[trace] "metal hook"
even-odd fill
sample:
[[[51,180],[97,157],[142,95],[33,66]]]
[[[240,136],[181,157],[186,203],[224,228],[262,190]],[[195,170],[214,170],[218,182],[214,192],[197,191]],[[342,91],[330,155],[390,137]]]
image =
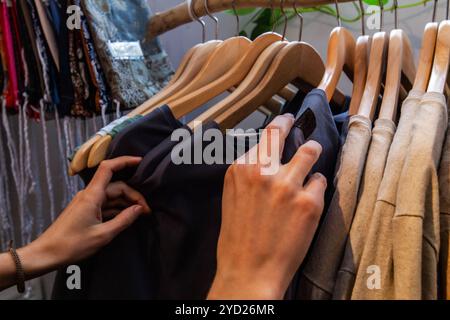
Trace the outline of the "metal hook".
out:
[[[286,40],[285,39],[287,29],[288,19],[288,18],[284,9],[284,0],[280,0],[280,10],[283,16],[285,21],[282,37],[282,41]]]
[[[211,14],[208,5],[208,0],[204,0],[204,5],[207,16],[211,18],[214,21],[215,25],[215,40],[218,40],[219,36],[219,21],[217,17]]]
[[[275,12],[274,7],[273,0],[269,0],[270,2],[271,15],[272,29],[272,33],[276,32],[275,31],[275,22],[274,20],[275,16]]]
[[[337,0],[333,1],[335,2],[336,11],[336,15],[338,23],[338,26],[341,27],[341,18],[339,9],[338,2]]]
[[[236,17],[237,25],[237,29],[236,36],[239,36],[240,30],[240,22],[238,14],[236,9],[236,5],[235,0],[233,0],[231,4],[232,6],[233,11]]]
[[[293,7],[297,16],[299,17],[300,21],[299,39],[298,41],[301,42],[302,40],[302,33],[303,29],[304,19],[303,15],[297,9],[296,4],[296,0],[294,0]]]
[[[384,16],[383,18],[384,10],[384,5],[383,0],[379,0],[380,14],[380,27],[379,31],[381,32],[383,29],[383,24]]]
[[[194,21],[194,20],[201,24],[202,28],[202,42],[204,43],[206,39],[206,26],[204,21],[198,17],[195,13],[194,4],[194,0],[187,0],[189,14],[192,20]]]
[[[359,0],[359,4],[361,13],[361,26],[362,34],[364,37],[365,33],[365,15],[364,6],[362,0]]]
[[[436,21],[437,7],[438,0],[434,0],[433,13],[432,18],[432,22],[435,22]]]
[[[450,0],[447,1],[446,14],[446,20],[449,20],[450,16]]]
[[[398,29],[398,2],[397,0],[393,0],[394,4],[393,3],[394,9],[394,23],[395,29]]]

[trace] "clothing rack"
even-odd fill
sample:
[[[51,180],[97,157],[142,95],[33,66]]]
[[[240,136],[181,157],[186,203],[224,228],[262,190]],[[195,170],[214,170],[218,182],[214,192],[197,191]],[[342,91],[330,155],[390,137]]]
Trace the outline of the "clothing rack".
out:
[[[248,0],[208,0],[208,8],[210,13],[214,13],[232,9],[233,7],[237,9],[244,8],[257,8],[255,7],[270,8],[272,7],[277,8],[282,5],[286,8],[301,7],[311,7],[335,3],[337,1],[331,0]],[[163,12],[155,14],[150,21],[146,37],[148,39],[152,39],[181,25],[191,22],[192,20],[189,13],[187,2],[183,2],[173,8]],[[200,17],[207,15],[205,8],[204,1],[193,1],[194,10],[196,15]],[[353,0],[337,0],[338,3],[351,2]]]

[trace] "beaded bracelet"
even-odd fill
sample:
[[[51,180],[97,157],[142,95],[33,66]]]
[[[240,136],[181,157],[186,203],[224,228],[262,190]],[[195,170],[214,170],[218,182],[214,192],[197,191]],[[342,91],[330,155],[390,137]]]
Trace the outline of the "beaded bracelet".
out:
[[[11,240],[9,244],[9,252],[11,255],[14,261],[16,268],[16,276],[17,288],[18,292],[22,294],[23,293],[25,292],[25,276],[21,261],[14,247],[13,246],[13,241]]]

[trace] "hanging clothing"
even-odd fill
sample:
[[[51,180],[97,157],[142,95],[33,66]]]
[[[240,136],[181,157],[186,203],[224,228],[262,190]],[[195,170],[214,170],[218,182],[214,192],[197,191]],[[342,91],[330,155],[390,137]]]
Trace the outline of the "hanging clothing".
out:
[[[442,299],[450,300],[450,287],[449,283],[450,277],[450,262],[449,258],[450,252],[450,124],[447,130],[447,134],[440,166],[439,175],[440,203],[440,209],[441,213],[440,218],[440,250],[439,273],[439,297]]]
[[[408,151],[414,120],[418,112],[420,101],[424,92],[410,91],[401,108],[401,115],[396,133],[393,140],[389,153],[383,178],[378,193],[374,211],[372,215],[371,224],[367,232],[367,237],[359,267],[357,271],[355,283],[352,294],[352,299],[360,300],[395,299],[392,250],[392,221],[395,211],[395,207],[397,195],[397,189],[402,168]],[[379,271],[381,286],[379,289],[376,282],[373,287],[369,288],[367,284],[368,279],[374,271]],[[377,266],[375,270],[371,270],[373,266]]]
[[[60,70],[59,55],[58,50],[57,39],[52,25],[47,14],[47,7],[46,9],[47,4],[42,1],[38,0],[34,0],[34,2],[45,39],[49,49],[50,55],[53,60],[53,62],[56,66],[57,70]]]
[[[110,105],[109,92],[106,82],[104,74],[100,64],[86,19],[85,15],[83,13],[80,17],[81,23],[82,39],[82,43],[85,55],[89,60],[88,67],[93,85],[93,88],[95,92],[95,98],[94,102],[95,106],[95,111],[98,115]],[[81,8],[81,0],[74,0],[75,5]]]
[[[27,22],[24,13],[22,9],[22,5],[27,5],[24,3],[20,4],[20,0],[14,8],[17,15],[19,32],[22,45],[24,51],[22,57],[26,67],[26,72],[24,69],[24,93],[27,95],[29,103],[37,105],[39,100],[42,98],[42,88],[40,87],[39,70],[40,65],[38,60],[36,58],[32,44],[34,42],[34,38],[30,38],[30,35],[27,28]]]
[[[0,24],[0,94],[4,95],[3,94],[5,90],[6,92],[7,78],[7,74],[6,59],[4,51],[5,51],[3,44],[2,24]]]
[[[75,99],[74,86],[72,79],[70,64],[71,62],[69,49],[72,45],[71,40],[73,39],[69,35],[73,32],[65,25],[69,18],[69,14],[67,12],[67,8],[69,4],[69,0],[59,0],[60,5],[61,5],[58,12],[54,12],[54,16],[53,20],[56,25],[56,29],[58,36],[58,49],[60,65],[59,82],[60,104],[58,109],[60,116],[67,116],[71,114],[71,111],[74,107]],[[58,13],[61,18],[56,20]]]
[[[106,2],[98,0],[81,0],[82,7],[87,19],[96,48],[99,59],[103,69],[108,78],[113,98],[128,108],[134,108],[140,105],[162,89],[167,83],[173,71],[166,54],[161,48],[157,38],[144,43],[146,26],[151,16],[150,8],[145,0],[133,0],[124,2],[116,0]],[[125,57],[123,51],[124,47],[128,48]]]
[[[51,79],[52,72],[46,48],[45,40],[42,31],[36,9],[32,0],[26,0],[28,4],[28,7],[32,24],[32,29],[34,33],[34,37],[36,42],[38,57],[41,63],[43,80],[44,80],[44,89],[43,98],[44,102],[49,103],[53,102],[51,98],[56,98],[53,85],[54,85],[55,81]]]
[[[30,84],[32,87],[35,82],[35,95],[30,90],[29,97],[30,105],[31,107],[35,106],[37,111],[39,105],[39,101],[43,98],[46,92],[46,84],[44,74],[44,68],[42,64],[37,43],[38,42],[34,28],[33,20],[31,16],[31,11],[28,5],[27,1],[18,1],[18,9],[23,17],[24,21],[24,26],[28,36],[30,46],[33,54],[26,58],[30,61],[29,65],[32,69],[29,69]],[[36,112],[32,115],[36,118],[38,118],[38,112]]]
[[[439,222],[439,184],[437,171],[441,157],[442,149],[448,123],[448,116],[445,95],[437,93],[426,93],[423,97],[413,127],[411,141],[400,178],[397,194],[395,215],[392,222],[395,298],[403,300],[418,300],[422,299],[431,300],[437,299],[437,269],[439,253],[439,235],[440,231]]]
[[[364,167],[371,136],[371,120],[365,117],[357,115],[351,118],[346,141],[343,147],[335,182],[335,191],[329,208],[324,217],[315,240],[310,249],[311,254],[305,261],[299,285],[299,299],[330,299],[333,292],[335,281],[344,250],[357,202],[358,190]]]
[[[361,257],[366,240],[368,227],[371,223],[372,213],[373,213],[378,192],[383,175],[390,147],[395,133],[396,127],[395,123],[388,119],[377,119],[372,132],[372,137],[364,171],[364,175],[360,185],[358,204],[354,216],[341,265],[338,272],[335,286],[333,290],[333,300],[350,300],[357,270],[360,263]]]
[[[5,57],[6,67],[8,78],[6,85],[6,91],[2,92],[5,97],[7,107],[11,108],[15,108],[18,101],[18,84],[16,64],[16,57],[14,49],[14,41],[12,31],[13,26],[11,22],[12,22],[10,15],[10,7],[7,0],[0,2],[0,21],[2,29],[3,51]]]

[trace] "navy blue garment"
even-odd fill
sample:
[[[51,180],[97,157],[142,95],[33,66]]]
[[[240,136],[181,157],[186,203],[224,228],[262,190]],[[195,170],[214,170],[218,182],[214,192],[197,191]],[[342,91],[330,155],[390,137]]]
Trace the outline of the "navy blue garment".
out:
[[[83,263],[82,271],[84,281],[82,289],[74,294],[66,289],[67,274],[59,272],[55,285],[53,297],[57,299],[204,299],[207,295],[216,271],[216,251],[221,222],[222,193],[225,174],[230,164],[173,164],[171,153],[179,144],[168,136],[158,144],[146,145],[145,137],[140,138],[139,131],[130,130],[128,134],[138,138],[141,142],[140,150],[146,149],[146,154],[142,162],[127,183],[142,193],[152,209],[152,215],[141,218],[97,254]],[[287,163],[305,141],[313,139],[322,144],[324,151],[313,171],[325,174],[330,181],[333,177],[336,160],[340,148],[339,135],[330,109],[322,91],[316,90],[307,96],[293,128],[286,141],[282,163]],[[160,132],[166,132],[182,126],[173,116],[168,108],[159,109],[165,115],[158,125],[147,122],[146,125],[165,128]],[[180,143],[192,151],[198,146],[203,150],[212,143],[205,142],[201,135],[193,134],[184,126],[191,138]],[[139,144],[128,137],[115,145],[115,149],[125,153],[131,142],[134,147]],[[217,123],[211,122],[203,126],[203,133],[208,129],[218,129]],[[227,145],[228,138],[222,135],[223,145]],[[152,130],[146,130],[148,137]]]

